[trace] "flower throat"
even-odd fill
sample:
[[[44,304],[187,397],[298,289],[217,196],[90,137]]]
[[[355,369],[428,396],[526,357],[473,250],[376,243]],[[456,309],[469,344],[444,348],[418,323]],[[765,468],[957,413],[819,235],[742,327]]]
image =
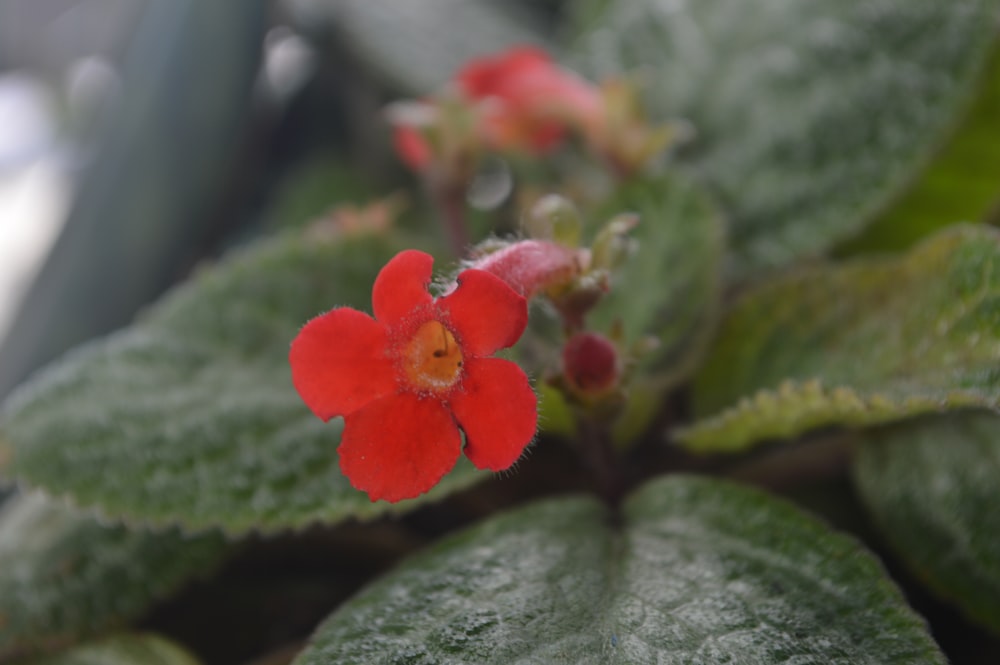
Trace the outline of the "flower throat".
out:
[[[404,347],[401,360],[405,375],[412,387],[418,390],[440,391],[452,387],[461,376],[463,357],[457,341],[451,331],[438,321],[431,320],[422,324]]]

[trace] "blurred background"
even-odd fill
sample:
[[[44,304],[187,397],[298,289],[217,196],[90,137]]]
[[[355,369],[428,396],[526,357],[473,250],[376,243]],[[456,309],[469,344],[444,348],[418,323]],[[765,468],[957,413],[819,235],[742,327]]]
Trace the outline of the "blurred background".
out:
[[[0,400],[38,366],[78,344],[126,325],[147,304],[205,260],[266,230],[307,222],[338,201],[360,202],[413,183],[391,154],[381,109],[388,100],[433,89],[470,56],[492,52],[515,42],[546,42],[560,10],[556,1],[523,4],[481,0],[429,0],[405,4],[390,0],[246,0],[208,3],[197,0],[0,0]]]

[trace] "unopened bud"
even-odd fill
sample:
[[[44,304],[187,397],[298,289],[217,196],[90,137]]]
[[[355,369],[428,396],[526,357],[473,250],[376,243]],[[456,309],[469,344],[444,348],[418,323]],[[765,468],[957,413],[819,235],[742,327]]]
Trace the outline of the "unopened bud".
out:
[[[522,223],[525,232],[533,238],[552,240],[568,247],[578,247],[580,240],[582,222],[578,211],[572,202],[564,197],[556,194],[550,194],[541,198],[534,204]]]
[[[577,250],[552,242],[540,240],[522,240],[508,245],[474,260],[468,264],[469,268],[479,269],[489,272],[502,279],[517,292],[527,298],[541,292],[552,292],[568,286],[583,272],[586,250]]]
[[[573,390],[589,395],[599,395],[611,389],[617,384],[619,377],[618,353],[611,341],[601,335],[589,331],[576,334],[568,340],[563,350],[563,368],[565,379]]]

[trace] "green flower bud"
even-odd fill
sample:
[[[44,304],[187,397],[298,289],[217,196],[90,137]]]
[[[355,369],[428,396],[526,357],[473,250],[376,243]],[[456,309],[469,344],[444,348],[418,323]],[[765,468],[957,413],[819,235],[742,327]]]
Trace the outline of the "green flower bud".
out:
[[[551,240],[567,247],[579,247],[582,223],[579,213],[573,203],[564,197],[556,194],[550,194],[543,197],[534,204],[522,223],[525,232],[532,238]]]

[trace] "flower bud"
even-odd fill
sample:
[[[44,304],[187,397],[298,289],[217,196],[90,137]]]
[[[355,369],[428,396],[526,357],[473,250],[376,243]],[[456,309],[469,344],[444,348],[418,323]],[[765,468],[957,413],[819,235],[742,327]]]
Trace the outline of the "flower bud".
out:
[[[594,396],[607,392],[617,384],[620,375],[617,350],[610,340],[601,335],[589,331],[576,334],[568,340],[563,350],[563,370],[565,379],[572,390],[587,395]]]
[[[573,249],[553,242],[538,240],[523,240],[508,245],[474,260],[467,267],[487,271],[503,280],[522,296],[529,298],[540,292],[553,292],[569,286],[583,271],[586,251]]]
[[[582,225],[580,216],[578,211],[571,201],[557,194],[550,194],[541,198],[534,204],[522,223],[525,232],[533,238],[551,240],[568,247],[575,247],[579,245]]]

